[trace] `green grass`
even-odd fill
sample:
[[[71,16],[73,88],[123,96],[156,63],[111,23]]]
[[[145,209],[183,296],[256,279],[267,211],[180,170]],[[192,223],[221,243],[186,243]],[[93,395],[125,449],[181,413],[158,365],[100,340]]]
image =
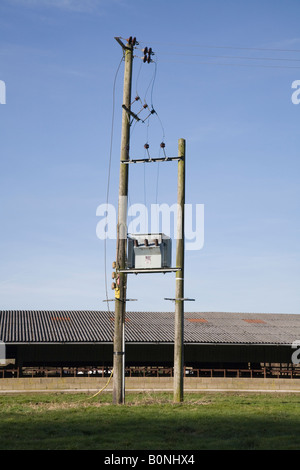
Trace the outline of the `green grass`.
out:
[[[105,393],[91,400],[87,394],[41,394],[0,396],[0,450],[38,450],[71,449],[86,450],[216,450],[230,449],[237,450],[271,450],[276,449],[295,450],[300,448],[300,396],[289,394],[186,394],[184,404],[173,404],[171,394],[164,393],[156,394],[143,393],[127,394],[125,406],[112,406],[110,393]]]

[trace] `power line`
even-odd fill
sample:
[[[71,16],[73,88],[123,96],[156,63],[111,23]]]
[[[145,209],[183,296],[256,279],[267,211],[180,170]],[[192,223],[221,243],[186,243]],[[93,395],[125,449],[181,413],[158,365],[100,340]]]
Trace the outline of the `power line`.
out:
[[[224,55],[198,54],[177,52],[177,50],[173,49],[166,52],[160,52],[161,55],[170,56],[197,57],[228,60],[229,59],[235,60],[256,61],[254,60],[270,62],[274,61],[291,62],[300,62],[300,58],[292,57],[294,58],[282,57],[250,57],[244,56]],[[184,44],[184,47],[210,49],[223,49],[255,51],[290,52],[299,53],[300,49],[263,48],[255,47],[224,46],[216,45],[217,46],[198,44]],[[198,61],[193,62],[202,65],[210,65],[238,67],[268,68],[279,69],[299,69],[300,66],[294,65],[278,65],[260,64],[226,63]],[[154,42],[154,44],[158,44],[171,48],[178,48],[183,47],[183,44],[175,43],[170,43]],[[174,62],[176,61],[167,59],[163,62]],[[180,61],[182,63],[187,63],[187,61]]]
[[[256,60],[275,61],[279,61],[296,62],[300,62],[300,57],[299,59],[291,58],[293,59],[287,58],[278,58],[262,57],[258,57],[236,56],[213,55],[201,54],[196,54],[169,52],[167,53],[162,53],[162,55],[172,55],[185,56],[200,57],[213,58],[230,59],[251,60]]]
[[[136,95],[138,98],[139,94],[138,89],[138,84],[139,80],[142,67],[143,63],[142,61],[141,61],[139,69],[136,80]]]
[[[196,63],[200,65],[207,65],[224,66],[241,67],[258,68],[289,69],[300,69],[300,66],[288,66],[274,65],[254,64],[248,64],[228,63],[210,62],[196,61],[198,62],[193,61],[192,63],[194,64]],[[187,61],[177,60],[168,60],[168,59],[163,62],[173,62],[188,63]]]
[[[112,118],[111,127],[110,150],[109,156],[108,175],[107,183],[106,206],[107,210],[108,208],[109,195],[110,187],[111,166],[112,160],[112,152],[113,146],[114,128],[115,106],[115,101],[116,83],[119,71],[122,63],[124,59],[124,54],[123,54],[116,71],[114,79],[113,90],[113,101]],[[108,312],[110,312],[109,303],[108,293],[107,278],[107,248],[106,237],[104,237],[104,254],[105,286],[106,300]],[[107,212],[108,215],[108,209]]]
[[[130,131],[130,136],[131,138],[136,125],[141,122],[147,126],[146,134],[146,143],[144,147],[144,159],[147,153],[150,159],[149,150],[149,133],[152,115],[156,115],[162,130],[162,141],[160,145],[160,151],[165,148],[165,130],[161,119],[154,107],[153,98],[155,82],[157,76],[158,60],[152,60],[151,58],[154,53],[151,48],[146,47],[142,50],[145,56],[141,58],[141,63],[137,73],[136,81],[135,85],[136,89],[136,96],[132,104],[139,101],[143,107],[135,115],[134,124],[132,129]],[[155,68],[148,85],[145,90],[143,100],[140,97],[139,88],[140,78],[142,67],[144,63],[153,64]],[[144,205],[147,206],[147,187],[146,182],[147,178],[146,171],[146,163],[144,163],[143,172],[144,198]],[[159,173],[159,164],[158,162],[156,180],[156,204],[158,199]],[[146,109],[149,109],[149,115],[144,119],[140,118],[141,113]],[[147,103],[147,97],[151,88],[150,97],[151,104],[149,107]],[[145,226],[147,226],[147,220],[145,220]],[[139,58],[138,56],[134,56],[135,58]],[[164,152],[166,157],[165,150]]]
[[[242,50],[257,51],[263,51],[284,52],[300,52],[300,49],[293,49],[273,48],[251,47],[229,46],[214,45],[194,44],[171,43],[155,42],[152,41],[153,44],[156,44],[164,46],[173,47],[197,48],[218,49]]]

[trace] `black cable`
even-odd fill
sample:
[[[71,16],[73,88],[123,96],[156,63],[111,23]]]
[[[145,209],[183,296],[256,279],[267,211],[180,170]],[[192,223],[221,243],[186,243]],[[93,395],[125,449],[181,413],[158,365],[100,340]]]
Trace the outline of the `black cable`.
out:
[[[141,117],[141,122],[144,123],[147,121],[147,138],[146,145],[149,145],[149,137],[150,117],[154,114],[156,115],[159,121],[162,131],[162,140],[164,143],[165,137],[165,132],[164,127],[160,118],[158,114],[154,109],[153,100],[153,95],[155,83],[157,75],[157,61],[152,61],[149,63],[154,63],[155,69],[144,95],[144,106],[139,94],[138,86],[142,67],[144,62],[142,61],[137,74],[136,83],[136,101],[140,101],[144,107],[136,114],[139,115],[145,109],[149,109],[150,113],[144,120]],[[144,203],[146,207],[147,205],[146,172],[146,163],[144,163],[143,173],[144,187]],[[158,199],[159,170],[159,162],[158,164],[156,182],[156,204]],[[151,110],[146,101],[147,96],[150,88],[151,88]],[[145,146],[144,154],[144,158],[146,158],[146,152],[149,157],[149,153]],[[131,138],[137,122],[137,121],[136,121],[131,132]],[[161,153],[161,146],[160,151]]]
[[[136,97],[140,96],[139,95],[138,88],[138,83],[141,71],[143,64],[142,60],[140,66],[137,76],[136,83]]]
[[[151,106],[153,109],[153,92],[156,79],[157,73],[157,61],[154,61],[155,69],[152,85],[151,94]]]
[[[242,50],[257,51],[262,51],[285,52],[300,52],[300,49],[291,49],[273,48],[245,47],[235,46],[231,46],[209,45],[197,44],[175,43],[171,43],[153,42],[152,40],[152,44],[156,44],[164,46],[173,47],[197,48],[218,49]]]
[[[255,64],[257,65],[251,64],[239,64],[227,63],[207,62],[197,61],[190,62],[178,60],[168,60],[168,59],[163,62],[174,62],[187,63],[191,63],[195,64],[196,63],[200,65],[209,65],[224,66],[239,67],[258,68],[262,68],[291,69],[300,69],[300,66],[283,66],[277,65],[279,66],[273,65],[261,65]]]
[[[162,138],[162,142],[166,141],[165,140],[165,130],[162,122],[160,118],[158,113],[155,110],[155,113],[160,123],[162,130],[163,135]]]
[[[153,94],[153,89],[156,77],[156,68],[155,66],[155,70],[150,82],[147,88],[144,98],[144,102],[146,103],[146,99],[149,89],[151,86],[152,85],[151,97]],[[157,63],[153,61],[153,63],[154,63],[156,64]]]
[[[157,74],[157,61],[158,60],[154,61],[155,67],[155,71],[154,78],[152,86],[151,95],[151,106],[154,111],[153,100],[153,94],[154,86]],[[165,130],[163,124],[157,111],[155,111],[155,115],[156,115],[160,123],[162,130],[162,142],[166,141],[165,140]]]
[[[106,201],[106,205],[107,209],[108,209],[108,205],[110,185],[111,168],[112,158],[113,139],[114,133],[114,128],[115,106],[115,97],[116,83],[119,71],[122,63],[124,59],[124,53],[117,68],[114,79],[113,90],[113,101],[112,118],[111,127],[110,150],[109,158],[108,173],[107,188]],[[107,309],[110,313],[108,297],[107,274],[107,249],[106,236],[104,239],[104,259],[105,281],[105,287],[106,297]]]
[[[156,184],[156,206],[158,202],[158,194],[159,182],[160,166],[160,162],[157,162],[158,165],[157,166]]]
[[[164,55],[169,55],[199,57],[213,58],[226,59],[230,59],[251,60],[258,60],[263,61],[261,60],[270,61],[277,61],[296,62],[300,62],[300,59],[292,58],[278,58],[262,57],[258,57],[236,56],[232,56],[216,55],[200,54],[180,53],[174,52],[169,52],[167,53],[161,53]]]

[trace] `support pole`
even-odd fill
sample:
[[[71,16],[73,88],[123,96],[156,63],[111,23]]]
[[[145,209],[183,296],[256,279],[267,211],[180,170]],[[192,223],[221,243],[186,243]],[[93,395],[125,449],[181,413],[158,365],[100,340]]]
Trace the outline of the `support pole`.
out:
[[[183,402],[184,388],[183,384],[184,378],[183,374],[184,368],[184,285],[184,232],[185,210],[185,163],[186,143],[184,139],[179,139],[178,154],[181,158],[178,163],[178,202],[177,225],[176,267],[181,269],[176,274],[175,303],[175,325],[174,348],[174,402]]]
[[[119,195],[118,222],[117,227],[117,243],[116,268],[118,273],[115,306],[115,316],[113,370],[114,370],[113,391],[113,404],[125,404],[125,323],[126,301],[127,275],[119,270],[124,270],[126,266],[127,230],[128,169],[129,165],[120,164]],[[125,66],[124,79],[123,106],[130,110],[131,104],[132,72],[133,52],[133,46],[129,43],[125,46],[121,43],[124,53]],[[122,122],[121,151],[121,162],[129,159],[130,131],[130,120],[127,112],[123,107]]]

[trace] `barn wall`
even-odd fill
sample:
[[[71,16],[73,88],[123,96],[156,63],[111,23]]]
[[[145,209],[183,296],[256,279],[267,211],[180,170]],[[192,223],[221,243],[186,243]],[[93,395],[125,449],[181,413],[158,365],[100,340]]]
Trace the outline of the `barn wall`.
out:
[[[113,344],[59,344],[55,345],[43,344],[29,344],[27,345],[7,345],[7,358],[15,358],[17,366],[40,366],[97,365],[112,365]],[[271,362],[276,363],[286,363],[291,362],[292,349],[288,346],[244,345],[203,345],[189,344],[184,347],[185,364],[189,366],[200,367],[206,364],[213,364],[221,366],[225,364],[240,365],[251,363]],[[126,348],[126,365],[152,365],[173,366],[173,344],[133,344],[127,343]]]

